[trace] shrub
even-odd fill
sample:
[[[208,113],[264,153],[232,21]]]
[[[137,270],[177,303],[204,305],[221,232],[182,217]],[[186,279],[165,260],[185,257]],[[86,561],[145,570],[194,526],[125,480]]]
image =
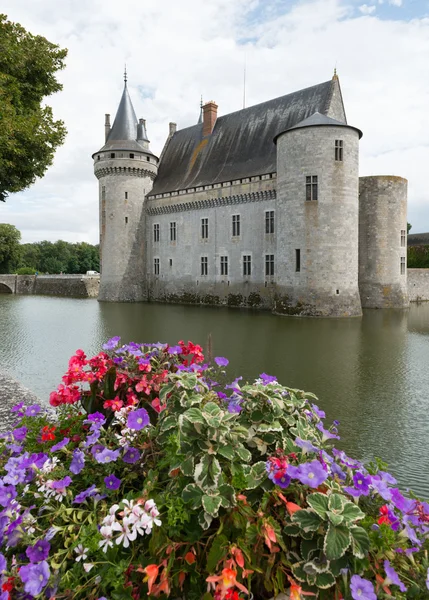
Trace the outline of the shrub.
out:
[[[18,269],[17,268],[16,274],[19,275],[34,275],[36,272],[36,270],[30,267],[22,267]]]
[[[36,405],[25,407],[22,402],[13,409],[19,419],[14,430],[3,435],[0,529],[3,553],[0,557],[3,591],[1,598],[135,599],[164,594],[173,598],[235,600],[252,593],[256,599],[270,598],[287,590],[293,600],[311,596],[323,599],[427,598],[429,504],[405,496],[394,486],[396,482],[379,461],[366,466],[330,446],[337,437],[337,422],[326,428],[314,395],[280,385],[274,377],[263,374],[252,384],[242,385],[241,377],[221,387],[228,361],[218,356],[213,366],[204,365],[200,346],[179,342],[179,346],[119,344],[119,338],[112,338],[98,355],[89,360],[81,350],[72,357],[62,384],[50,395],[54,415]]]

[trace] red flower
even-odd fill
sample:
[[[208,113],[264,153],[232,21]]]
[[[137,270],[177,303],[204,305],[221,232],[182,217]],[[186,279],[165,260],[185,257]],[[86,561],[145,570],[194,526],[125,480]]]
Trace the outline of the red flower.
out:
[[[55,436],[54,431],[55,433],[56,427],[55,426],[51,427],[47,426],[44,426],[41,431],[42,435],[41,436],[42,441],[46,441],[55,440]]]

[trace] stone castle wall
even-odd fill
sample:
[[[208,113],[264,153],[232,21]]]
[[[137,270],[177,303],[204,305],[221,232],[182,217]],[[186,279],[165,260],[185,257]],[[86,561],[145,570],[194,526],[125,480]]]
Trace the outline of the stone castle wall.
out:
[[[429,269],[407,269],[407,284],[408,294],[410,302],[416,302],[429,301]]]
[[[0,286],[4,287],[3,292],[7,288],[11,293],[15,293],[19,295],[44,295],[70,297],[85,298],[94,298],[98,296],[100,279],[100,276],[68,275],[0,275]]]

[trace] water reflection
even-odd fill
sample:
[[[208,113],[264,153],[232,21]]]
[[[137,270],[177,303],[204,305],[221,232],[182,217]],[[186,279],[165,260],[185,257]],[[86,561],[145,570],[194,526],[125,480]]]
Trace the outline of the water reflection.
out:
[[[240,374],[251,380],[263,371],[276,375],[282,383],[315,392],[329,419],[341,420],[342,447],[361,459],[377,455],[386,459],[403,486],[409,486],[422,495],[429,496],[429,473],[425,449],[429,426],[429,338],[429,304],[415,305],[408,311],[365,311],[363,319],[328,320],[281,318],[265,313],[253,313],[239,310],[146,304],[103,304],[90,300],[5,295],[0,297],[0,365],[45,399],[60,381],[70,355],[79,347],[90,353],[98,352],[103,341],[114,335],[120,335],[124,341],[166,341],[170,343],[189,339],[204,346],[211,335],[214,356],[229,357],[231,377]]]

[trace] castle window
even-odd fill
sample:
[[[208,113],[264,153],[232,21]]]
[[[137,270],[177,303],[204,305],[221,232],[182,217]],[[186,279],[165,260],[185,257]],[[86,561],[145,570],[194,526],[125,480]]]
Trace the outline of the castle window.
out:
[[[228,274],[228,256],[221,256],[220,259],[220,274],[223,276],[227,276]]]
[[[154,273],[155,275],[159,275],[160,271],[160,259],[158,258],[154,258]]]
[[[243,255],[243,276],[250,276],[251,274],[251,255]]]
[[[343,140],[335,140],[335,161],[343,161]]]
[[[201,276],[207,276],[208,274],[208,257],[201,257]]]
[[[125,199],[128,199],[128,192],[125,192]]]
[[[405,257],[401,257],[400,260],[400,271],[401,275],[404,275],[406,271],[406,261]]]
[[[317,201],[318,199],[318,176],[313,175],[311,176],[306,176],[306,201]]]
[[[274,255],[272,254],[269,254],[265,255],[265,275],[268,276],[273,276],[274,274]]]
[[[99,156],[101,155],[98,155],[97,160],[99,161],[101,157]]]
[[[111,153],[110,156],[111,159],[115,158],[115,153]]]
[[[274,211],[265,211],[265,232],[266,234],[270,234],[274,233]]]
[[[401,230],[401,247],[405,247],[406,245],[406,230]]]
[[[201,238],[203,239],[207,239],[208,237],[208,218],[202,218],[201,221]]]
[[[300,272],[301,268],[301,264],[300,249],[296,249],[295,251],[295,255],[296,263],[295,270],[296,272]]]
[[[170,222],[170,240],[171,242],[175,242],[176,240],[176,222]]]
[[[160,225],[158,224],[154,224],[154,242],[159,242],[160,240]]]
[[[125,220],[125,224],[128,224],[128,218],[126,215]]]
[[[147,156],[147,161],[150,162],[150,158],[151,157]]]
[[[169,266],[172,267],[173,262],[171,258],[169,260]]]
[[[240,236],[240,215],[233,215],[232,218],[232,235],[233,237],[237,237]]]
[[[129,156],[130,159],[134,159],[134,153],[130,153]]]

